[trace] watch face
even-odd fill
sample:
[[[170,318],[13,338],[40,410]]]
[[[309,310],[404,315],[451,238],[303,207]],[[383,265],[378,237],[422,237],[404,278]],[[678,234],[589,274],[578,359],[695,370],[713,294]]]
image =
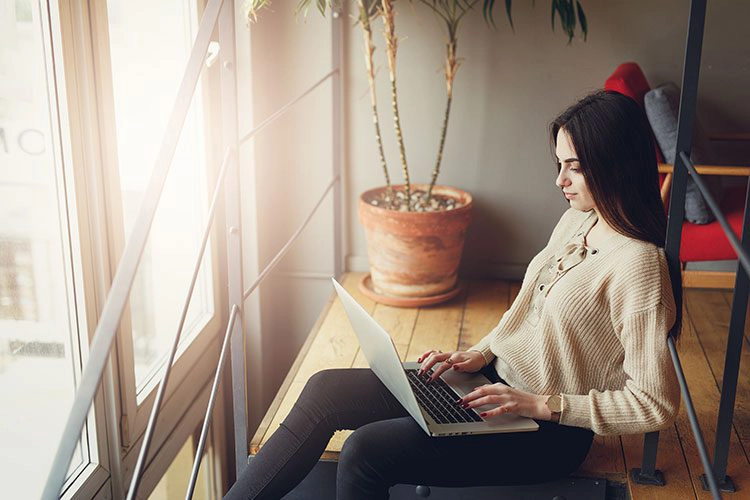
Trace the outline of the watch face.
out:
[[[548,406],[551,412],[557,413],[562,411],[562,398],[558,395],[553,395],[548,398],[547,402],[547,406]]]

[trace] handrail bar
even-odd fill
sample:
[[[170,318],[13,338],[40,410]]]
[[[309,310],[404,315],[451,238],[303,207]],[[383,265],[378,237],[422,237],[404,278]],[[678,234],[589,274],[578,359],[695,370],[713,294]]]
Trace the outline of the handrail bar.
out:
[[[701,174],[697,173],[696,169],[689,157],[684,151],[680,151],[679,155],[690,173],[702,196],[720,224],[730,244],[737,253],[739,260],[746,272],[750,275],[750,259],[741,244],[718,205],[710,191],[701,178]]]
[[[234,325],[235,320],[238,315],[240,310],[237,304],[233,304],[225,334],[217,366],[202,428],[197,448],[195,452],[195,457],[187,491],[185,496],[186,500],[192,500],[197,478],[200,467],[208,433],[212,419],[212,413],[214,406],[222,371],[224,366],[229,342]]]
[[[291,107],[314,90],[330,77],[339,72],[339,69],[334,69],[314,84],[300,95],[280,108],[247,133],[243,138],[238,141],[238,145],[242,145],[268,125],[285,113]]]
[[[330,190],[340,178],[339,174],[333,178],[312,210],[304,222],[299,227],[282,248],[269,263],[258,276],[254,283],[243,293],[243,300],[246,300],[262,281],[269,272],[273,270],[273,269],[280,260],[288,251],[291,246],[296,240],[312,218]]]
[[[165,371],[160,381],[154,402],[151,411],[127,496],[127,500],[132,500],[135,496],[138,488],[148,452],[169,379],[173,362],[178,348],[180,339],[195,286],[213,225],[216,205],[224,185],[224,179],[228,166],[234,157],[234,148],[228,147],[225,153],[218,178],[216,182],[199,251],[196,257],[193,272],[184,303],[174,339],[165,366]]]
[[[88,360],[82,374],[69,415],[62,433],[42,495],[44,500],[56,500],[62,488],[72,456],[79,441],[84,424],[101,379],[122,314],[142,255],[161,194],[204,62],[210,40],[223,0],[209,0],[204,10],[194,44],[172,110],[150,180],[130,236],[126,244],[115,274],[90,346]]]
[[[697,418],[692,400],[673,338],[669,335],[668,340],[668,344],[673,363],[675,367],[682,394],[685,399],[685,404],[694,438],[709,485],[712,494],[715,499],[721,499],[721,494],[719,491],[708,454],[703,436]]]

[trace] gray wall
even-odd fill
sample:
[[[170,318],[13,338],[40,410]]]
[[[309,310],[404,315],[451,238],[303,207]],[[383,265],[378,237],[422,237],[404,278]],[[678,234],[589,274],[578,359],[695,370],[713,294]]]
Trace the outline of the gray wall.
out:
[[[332,179],[331,117],[332,87],[329,81],[320,86],[281,117],[259,133],[253,141],[244,147],[243,184],[245,287],[253,282],[306,218]],[[298,240],[257,291],[259,318],[245,318],[245,327],[255,342],[248,355],[250,360],[251,428],[256,425],[275,395],[297,353],[332,291],[330,281],[303,277],[311,273],[327,276],[333,275],[333,203],[329,195]],[[238,36],[238,43],[244,37],[250,46],[247,59],[238,59],[238,64],[247,76],[240,84],[240,96],[252,95],[251,102],[241,112],[241,125],[246,112],[252,114],[241,132],[247,132],[301,94],[331,70],[331,23],[316,12],[311,12],[307,19],[294,17],[294,2],[276,1],[260,17],[259,22]],[[253,245],[257,245],[257,256],[246,250]]]
[[[453,106],[440,181],[470,191],[477,205],[465,252],[464,273],[513,278],[519,278],[531,258],[543,246],[566,204],[554,185],[555,174],[546,129],[554,116],[587,92],[600,87],[620,62],[638,61],[652,86],[670,80],[680,84],[689,1],[584,1],[590,29],[587,43],[577,38],[568,46],[561,30],[550,31],[549,0],[540,0],[534,9],[526,2],[514,4],[515,35],[505,21],[502,4],[497,6],[497,30],[488,29],[478,12],[466,19],[459,35],[459,55],[463,60],[456,79]],[[258,259],[262,268],[298,226],[331,178],[331,87],[326,83],[284,118],[259,135],[250,154],[255,162],[244,201],[257,207]],[[264,374],[263,408],[270,402],[332,289],[327,281],[294,277],[290,272],[332,273],[332,205],[327,201],[282,267],[261,290],[262,352],[256,356]],[[252,89],[239,89],[252,94],[252,122],[256,124],[325,75],[331,67],[330,22],[312,9],[306,19],[293,17],[293,1],[275,1],[250,30]],[[445,35],[436,18],[420,4],[398,1],[397,32],[401,38],[398,65],[399,100],[412,180],[427,182],[435,159],[445,100],[442,70]],[[743,36],[750,13],[750,1],[710,1],[706,25],[701,76],[699,115],[706,129],[716,132],[750,131],[750,102],[742,91],[750,87],[750,47]],[[376,152],[359,28],[348,19],[344,34],[344,161],[345,233],[348,270],[367,270],[365,239],[356,212],[359,193],[383,183]],[[376,34],[380,117],[392,178],[401,179],[392,122],[387,71],[382,35]],[[733,151],[735,157],[747,155],[747,151]]]
[[[464,261],[465,272],[519,278],[530,259],[543,245],[567,204],[554,185],[555,174],[547,134],[547,124],[562,110],[589,91],[600,87],[619,63],[637,61],[653,87],[668,80],[680,84],[689,1],[623,1],[583,2],[590,26],[587,42],[577,38],[568,46],[561,29],[551,32],[549,2],[540,0],[535,8],[519,3],[513,6],[515,34],[511,32],[500,7],[495,31],[488,29],[479,14],[465,20],[459,35],[459,56],[465,58],[455,81],[454,102],[440,181],[472,192],[476,204],[475,219],[468,237]],[[402,37],[399,56],[400,107],[412,179],[427,182],[434,162],[444,106],[445,89],[439,68],[443,58],[443,27],[423,8],[403,3],[397,21],[397,31]],[[708,131],[750,131],[750,101],[743,91],[750,87],[750,46],[742,41],[745,21],[750,18],[750,3],[737,1],[709,3],[701,73],[699,116]],[[365,236],[355,219],[357,197],[364,189],[384,183],[378,167],[358,33],[350,33],[347,58],[347,97],[349,197],[351,217],[351,268],[364,270],[366,266]],[[377,53],[381,73],[378,94],[392,176],[401,179],[390,111],[386,63],[381,42]]]

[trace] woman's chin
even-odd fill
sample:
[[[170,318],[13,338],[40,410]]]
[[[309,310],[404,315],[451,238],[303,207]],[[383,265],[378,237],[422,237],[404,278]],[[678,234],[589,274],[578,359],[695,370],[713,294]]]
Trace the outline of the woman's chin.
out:
[[[573,208],[579,211],[586,212],[591,210],[591,209],[595,207],[591,204],[587,203],[583,203],[578,200],[575,198],[568,200],[571,208]]]

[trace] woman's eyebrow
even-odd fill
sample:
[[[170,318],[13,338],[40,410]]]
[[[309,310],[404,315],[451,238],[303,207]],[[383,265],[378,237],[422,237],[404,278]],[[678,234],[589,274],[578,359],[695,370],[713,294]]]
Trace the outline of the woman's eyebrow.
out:
[[[576,162],[580,161],[578,159],[573,157],[574,158],[569,158],[563,161],[564,163],[571,162]],[[559,156],[558,159],[559,161]]]

